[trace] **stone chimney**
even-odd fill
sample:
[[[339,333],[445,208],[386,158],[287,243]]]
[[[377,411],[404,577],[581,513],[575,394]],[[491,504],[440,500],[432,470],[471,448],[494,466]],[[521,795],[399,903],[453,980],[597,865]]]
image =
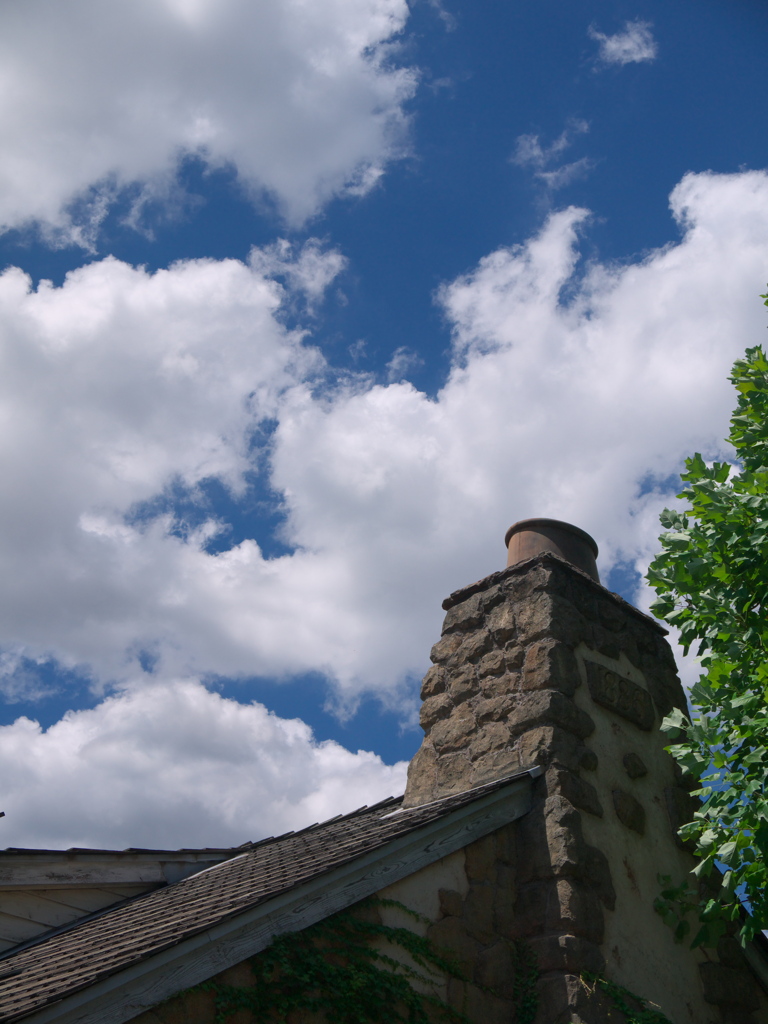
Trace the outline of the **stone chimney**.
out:
[[[634,992],[674,1007],[673,1024],[707,1024],[711,1021],[755,1022],[752,1010],[766,1007],[734,939],[721,940],[720,958],[674,944],[672,934],[653,909],[661,875],[670,875],[676,884],[687,878],[694,861],[675,835],[694,807],[658,728],[664,715],[686,703],[664,627],[600,585],[596,564],[597,545],[586,533],[563,522],[537,519],[516,524],[507,532],[508,568],[451,594],[443,604],[446,613],[442,636],[431,652],[432,666],[423,680],[421,722],[426,735],[409,768],[404,804],[409,807],[468,789],[538,764],[545,769],[536,784],[533,809],[516,824],[517,863],[512,917],[514,937],[526,940],[537,954],[542,974],[542,1002],[537,1022],[622,1020],[601,1014],[579,978],[583,971],[602,973]]]

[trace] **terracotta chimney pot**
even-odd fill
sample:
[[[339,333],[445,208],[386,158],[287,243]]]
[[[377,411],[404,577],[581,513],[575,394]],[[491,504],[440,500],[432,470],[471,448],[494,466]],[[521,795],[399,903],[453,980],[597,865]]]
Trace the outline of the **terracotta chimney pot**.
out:
[[[512,525],[506,533],[505,542],[508,549],[508,567],[544,552],[552,552],[585,572],[598,582],[600,582],[596,561],[598,550],[597,544],[591,536],[579,528],[562,521],[544,518],[532,518],[519,521]]]

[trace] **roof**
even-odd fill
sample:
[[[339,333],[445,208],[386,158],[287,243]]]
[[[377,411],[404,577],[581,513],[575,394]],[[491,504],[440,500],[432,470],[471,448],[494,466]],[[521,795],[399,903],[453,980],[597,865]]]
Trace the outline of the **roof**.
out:
[[[174,882],[242,852],[239,848],[209,850],[129,850],[117,851],[74,849],[59,851],[10,848],[0,852],[0,952],[6,952],[115,904]]]
[[[541,771],[535,768],[478,788],[418,807],[402,808],[402,798],[392,799],[296,832],[254,843],[232,858],[40,938],[0,957],[0,1021],[91,1021],[104,1024],[126,1020],[159,1001],[262,950],[277,933],[306,927],[500,827],[529,810],[531,779]],[[137,977],[144,977],[139,998],[132,991]]]

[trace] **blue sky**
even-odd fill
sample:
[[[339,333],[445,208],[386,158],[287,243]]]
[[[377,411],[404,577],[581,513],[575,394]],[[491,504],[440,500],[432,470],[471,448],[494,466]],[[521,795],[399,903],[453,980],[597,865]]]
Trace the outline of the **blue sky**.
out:
[[[641,579],[685,454],[719,452],[733,401],[726,377],[734,357],[763,338],[768,259],[768,183],[765,135],[767,11],[755,0],[545,3],[376,0],[164,0],[60,5],[32,0],[3,10],[0,48],[9,86],[0,114],[5,142],[0,164],[0,341],[4,495],[0,496],[0,757],[8,787],[3,824],[7,845],[182,845],[232,843],[303,824],[398,791],[419,738],[417,692],[448,592],[504,565],[503,531],[514,520],[537,513],[571,520],[597,537],[603,580],[643,606]]]

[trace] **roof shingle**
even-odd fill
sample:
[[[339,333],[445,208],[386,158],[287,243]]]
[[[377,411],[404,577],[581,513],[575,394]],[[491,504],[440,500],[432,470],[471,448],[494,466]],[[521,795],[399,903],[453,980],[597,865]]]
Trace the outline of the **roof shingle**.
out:
[[[378,804],[299,831],[245,846],[240,854],[168,886],[133,899],[6,954],[0,961],[0,1022],[17,1021],[100,980],[125,969],[253,907],[439,819],[512,781],[509,777],[480,788],[417,807],[402,809],[402,798],[391,798]]]

